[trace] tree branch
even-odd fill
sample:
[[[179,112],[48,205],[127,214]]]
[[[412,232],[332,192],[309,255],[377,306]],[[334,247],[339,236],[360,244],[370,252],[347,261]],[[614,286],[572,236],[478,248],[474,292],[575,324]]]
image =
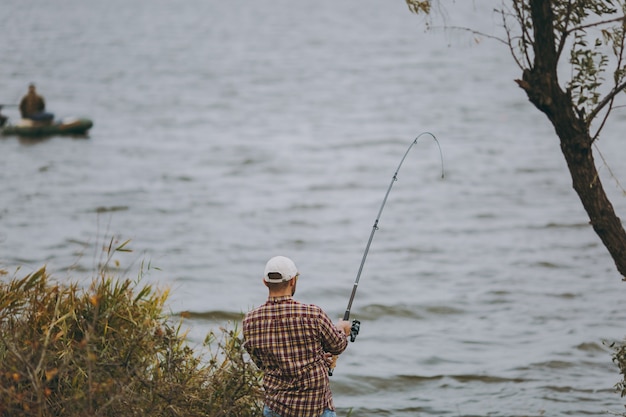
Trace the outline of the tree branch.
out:
[[[561,38],[559,44],[557,48],[557,57],[560,57],[565,46],[566,40],[568,37],[572,32],[565,29],[567,26],[570,20],[571,11],[573,6],[573,0],[570,0],[568,4],[568,10],[566,14],[566,19],[564,24],[564,28],[561,34]]]
[[[576,31],[579,31],[584,30],[590,28],[601,26],[611,23],[614,23],[620,21],[625,21],[626,23],[626,15],[625,15],[612,19],[602,21],[574,27],[564,32],[568,35]]]
[[[555,48],[554,17],[551,2],[542,0],[530,0],[531,14],[533,21],[534,44],[533,42],[534,56],[533,71],[543,74],[549,74],[556,79],[558,60],[557,52]]]
[[[485,38],[495,40],[506,45],[509,45],[506,40],[500,38],[496,36],[487,34],[470,28],[457,26],[443,26],[441,27],[437,26],[433,26],[432,29],[456,30],[468,32],[474,35],[485,37]]]
[[[595,118],[600,111],[615,98],[615,96],[626,89],[626,81],[619,85],[614,88],[600,103],[594,108],[586,119],[587,125],[590,125],[591,121]]]
[[[529,31],[524,23],[524,16],[523,9],[519,7],[519,3],[516,1],[513,2],[514,16],[515,16],[521,31],[521,35],[522,43],[523,47],[521,51],[526,62],[526,66],[523,66],[521,62],[514,58],[522,70],[532,67],[532,61],[528,53],[528,48],[525,43],[532,44],[532,38]],[[509,30],[505,23],[505,14],[502,10],[503,24],[509,37],[509,41],[513,40],[509,36]],[[515,57],[513,45],[510,42],[509,47],[513,56]]]

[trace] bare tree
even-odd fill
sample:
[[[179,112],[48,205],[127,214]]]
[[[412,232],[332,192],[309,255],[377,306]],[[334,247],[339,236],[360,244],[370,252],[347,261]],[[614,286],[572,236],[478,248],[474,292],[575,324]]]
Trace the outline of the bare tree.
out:
[[[549,119],[555,130],[573,182],[573,186],[589,216],[591,225],[611,255],[620,274],[626,279],[626,232],[603,188],[594,160],[593,147],[615,106],[617,98],[626,88],[625,40],[626,24],[626,2],[622,0],[507,0],[495,11],[501,16],[506,39],[498,39],[507,45],[523,76],[515,81],[526,93],[529,101]],[[413,13],[430,13],[432,0],[405,0]],[[572,76],[562,85],[559,79],[559,67],[570,65]],[[610,81],[604,79],[606,74],[611,74]]]

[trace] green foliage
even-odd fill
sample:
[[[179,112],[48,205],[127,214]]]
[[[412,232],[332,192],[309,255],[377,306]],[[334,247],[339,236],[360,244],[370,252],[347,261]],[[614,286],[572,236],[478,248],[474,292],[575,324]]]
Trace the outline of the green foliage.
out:
[[[596,41],[593,48],[588,48],[586,37],[582,34],[577,32],[574,37],[574,43],[575,47],[570,50],[570,62],[573,67],[573,76],[569,84],[576,105],[583,105],[588,99],[593,106],[598,103],[600,95],[598,89],[602,84],[603,78],[602,74],[605,72],[608,61],[608,57],[601,52],[602,42]]]
[[[173,326],[162,311],[168,294],[127,280],[116,280],[103,274],[83,291],[76,284],[60,285],[52,283],[43,268],[23,278],[0,283],[0,416],[30,417],[65,416],[213,416],[258,416],[260,412],[261,389],[259,372],[246,358],[238,330],[222,330],[219,338],[213,333],[203,349],[208,349],[208,358],[195,353],[187,344],[180,324]]]
[[[565,58],[571,67],[569,79],[565,83],[565,87],[571,94],[573,102],[580,114],[591,115],[587,120],[590,123],[600,109],[608,103],[602,103],[603,92],[610,100],[618,92],[623,91],[626,72],[626,66],[624,60],[624,3],[619,10],[613,0],[572,0],[551,2],[555,42],[552,46],[557,53],[559,60],[563,57],[563,52],[568,50],[569,54]],[[511,0],[512,8],[500,10],[508,38],[507,42],[520,68],[529,69],[533,67],[533,58],[537,44],[533,27],[547,22],[533,22],[531,14],[531,0]],[[602,87],[606,87],[606,75],[609,70],[612,65],[612,86],[602,92]]]
[[[615,28],[600,28],[591,45],[588,40],[591,27],[584,24],[591,18],[602,19],[606,15],[612,15],[618,12],[609,1],[578,1],[569,9],[560,3],[555,9],[558,24],[555,28],[562,37],[571,32],[573,33],[573,44],[570,50],[570,63],[572,67],[572,77],[569,84],[575,104],[579,107],[589,100],[589,105],[597,105],[600,97],[599,88],[604,80],[603,75],[606,71],[609,60],[607,46],[614,51],[617,45],[623,42],[623,36],[616,36]]]
[[[626,88],[625,37],[625,24],[626,3],[613,0],[563,0],[550,2],[553,18],[551,22],[534,22],[532,12],[532,0],[511,0],[502,4],[502,8],[497,11],[501,16],[507,39],[501,40],[508,45],[515,61],[522,70],[533,69],[537,46],[554,48],[558,59],[553,65],[559,65],[561,60],[566,60],[570,67],[570,77],[564,83],[565,88],[570,93],[578,114],[588,115],[586,122],[590,123],[605,106],[609,105],[609,113],[615,95]],[[545,39],[535,40],[535,26],[549,24],[553,27],[554,45],[540,45]],[[430,14],[432,7],[432,0],[405,0],[409,8],[415,14]],[[605,78],[610,78],[613,86],[607,87]],[[612,69],[612,78],[605,75]]]
[[[626,396],[626,343],[622,342],[623,343],[613,343],[609,346],[613,351],[613,361],[618,367],[622,376],[622,380],[615,385],[616,390],[620,393],[621,397]],[[622,416],[626,416],[625,412]]]

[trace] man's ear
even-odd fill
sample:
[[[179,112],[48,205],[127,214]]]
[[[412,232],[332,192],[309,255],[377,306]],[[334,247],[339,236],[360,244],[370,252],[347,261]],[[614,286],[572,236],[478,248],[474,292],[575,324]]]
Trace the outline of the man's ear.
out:
[[[267,287],[269,288],[269,286],[267,282],[263,279],[262,280],[263,284]]]

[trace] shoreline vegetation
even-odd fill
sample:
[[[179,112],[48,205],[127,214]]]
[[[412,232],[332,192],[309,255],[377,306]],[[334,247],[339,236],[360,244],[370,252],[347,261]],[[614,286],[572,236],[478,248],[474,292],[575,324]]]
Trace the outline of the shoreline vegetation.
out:
[[[246,356],[241,334],[236,327],[209,333],[202,346],[194,350],[187,344],[181,321],[163,312],[168,293],[143,284],[140,280],[118,279],[104,267],[88,288],[81,288],[76,283],[64,284],[55,283],[44,267],[22,278],[10,277],[8,271],[0,270],[0,417],[97,416],[198,416],[249,417],[262,415],[261,373]]]
[[[82,417],[86,416],[121,417],[139,416],[166,417],[257,417],[262,415],[262,374],[249,358],[243,347],[243,337],[236,325],[209,332],[202,345],[194,349],[189,346],[182,325],[187,313],[181,313],[179,317],[163,312],[170,293],[141,283],[144,270],[143,263],[138,279],[119,278],[119,263],[111,261],[114,253],[132,251],[126,248],[129,240],[114,248],[112,239],[106,250],[107,254],[90,286],[86,287],[71,282],[61,284],[52,279],[45,267],[23,277],[10,276],[8,272],[0,267],[0,417]],[[626,397],[626,341],[610,344],[613,362],[619,368],[621,380],[615,384],[616,392]],[[117,268],[108,268],[112,262]]]

